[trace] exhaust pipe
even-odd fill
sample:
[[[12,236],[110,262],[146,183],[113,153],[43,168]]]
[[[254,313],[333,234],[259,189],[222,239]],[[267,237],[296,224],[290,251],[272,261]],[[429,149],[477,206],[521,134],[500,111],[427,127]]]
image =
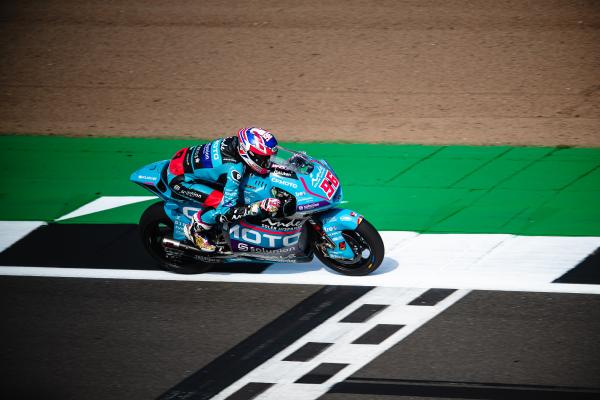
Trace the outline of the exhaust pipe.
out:
[[[195,253],[206,255],[207,254],[203,252],[199,249],[193,246],[188,245],[180,241],[168,238],[163,238],[162,241],[162,245],[169,248],[179,249],[192,252]]]
[[[209,257],[212,259],[226,258],[229,256],[233,255],[233,252],[226,250],[221,246],[217,245],[217,250],[214,252],[205,252],[201,250],[194,246],[189,245],[180,241],[168,238],[162,238],[161,243],[164,247],[182,250],[187,251],[204,256],[205,257]]]

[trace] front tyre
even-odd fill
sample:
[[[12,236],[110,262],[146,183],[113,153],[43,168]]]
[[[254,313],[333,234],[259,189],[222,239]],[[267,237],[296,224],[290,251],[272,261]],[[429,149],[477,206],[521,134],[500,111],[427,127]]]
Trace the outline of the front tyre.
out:
[[[195,274],[205,272],[211,268],[211,264],[195,262],[191,263],[168,253],[162,243],[162,238],[173,238],[174,225],[170,218],[165,214],[163,201],[153,204],[146,209],[142,215],[139,222],[139,230],[143,244],[146,249],[159,263],[162,269],[171,272],[183,274]]]
[[[381,264],[383,260],[385,251],[383,240],[377,230],[367,221],[363,219],[354,231],[343,231],[342,235],[345,239],[346,245],[351,247],[356,256],[353,260],[342,260],[330,258],[321,246],[315,246],[314,252],[319,260],[328,267],[336,271],[345,275],[358,276],[368,275],[377,269]]]

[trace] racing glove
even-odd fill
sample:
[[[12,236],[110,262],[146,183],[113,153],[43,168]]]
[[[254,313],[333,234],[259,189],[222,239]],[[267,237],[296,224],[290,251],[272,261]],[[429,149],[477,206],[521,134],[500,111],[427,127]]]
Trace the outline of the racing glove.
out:
[[[277,212],[281,206],[280,200],[275,198],[268,198],[258,202],[254,203],[248,206],[249,211],[248,215],[254,216],[258,215],[262,210],[262,212],[272,214]]]
[[[247,206],[233,207],[228,210],[225,214],[219,215],[217,218],[220,223],[236,221],[245,217],[252,216],[257,216],[262,213],[274,213],[278,211],[281,206],[280,200],[273,198],[268,198],[266,199]]]
[[[271,213],[276,213],[279,209],[281,206],[281,202],[279,199],[273,198],[269,198],[265,199],[260,202],[260,207],[264,212]]]

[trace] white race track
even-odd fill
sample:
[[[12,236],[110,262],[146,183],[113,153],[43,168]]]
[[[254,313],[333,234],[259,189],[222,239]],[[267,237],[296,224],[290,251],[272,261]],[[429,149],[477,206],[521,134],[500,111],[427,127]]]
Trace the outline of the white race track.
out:
[[[155,270],[130,270],[126,264],[119,269],[52,268],[12,266],[0,267],[0,275],[63,277],[202,281],[304,284],[331,285],[354,285],[423,288],[441,288],[581,293],[600,294],[600,285],[551,283],[574,267],[600,246],[600,237],[520,236],[505,234],[422,234],[406,231],[381,232],[387,253],[382,264],[376,272],[368,276],[354,277],[339,275],[326,268],[316,259],[310,263],[298,264],[277,263],[272,265],[261,274],[239,273],[209,273],[194,275],[181,275]],[[103,196],[57,219],[63,220],[153,199],[146,196]],[[45,223],[32,221],[0,221],[0,252]]]
[[[386,256],[380,268],[372,275],[361,277],[352,277],[340,275],[326,268],[317,260],[302,264],[273,264],[260,274],[242,273],[209,273],[194,275],[181,275],[155,270],[129,270],[125,264],[122,269],[91,269],[8,266],[0,267],[0,275],[96,278],[240,282],[332,285],[357,285],[424,288],[438,287],[464,289],[559,292],[600,294],[600,285],[551,283],[574,267],[600,246],[600,237],[551,237],[519,236],[503,234],[423,234],[401,231],[387,231],[382,233],[386,249]],[[0,226],[0,251],[6,248],[44,223],[28,221],[1,221]]]

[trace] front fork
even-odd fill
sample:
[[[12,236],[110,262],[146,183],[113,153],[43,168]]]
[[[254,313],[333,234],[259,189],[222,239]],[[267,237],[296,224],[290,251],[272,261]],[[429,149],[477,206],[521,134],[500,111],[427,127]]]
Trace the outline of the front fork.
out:
[[[312,218],[309,218],[308,221],[311,227],[317,236],[318,240],[317,244],[326,255],[327,253],[327,249],[333,249],[337,246],[335,244],[324,231],[321,225]]]
[[[333,259],[344,260],[353,260],[361,255],[355,253],[352,246],[347,243],[346,239],[342,233],[344,231],[355,231],[364,217],[351,210],[335,208],[319,214],[309,219],[310,223],[320,240],[318,245],[324,254]]]

